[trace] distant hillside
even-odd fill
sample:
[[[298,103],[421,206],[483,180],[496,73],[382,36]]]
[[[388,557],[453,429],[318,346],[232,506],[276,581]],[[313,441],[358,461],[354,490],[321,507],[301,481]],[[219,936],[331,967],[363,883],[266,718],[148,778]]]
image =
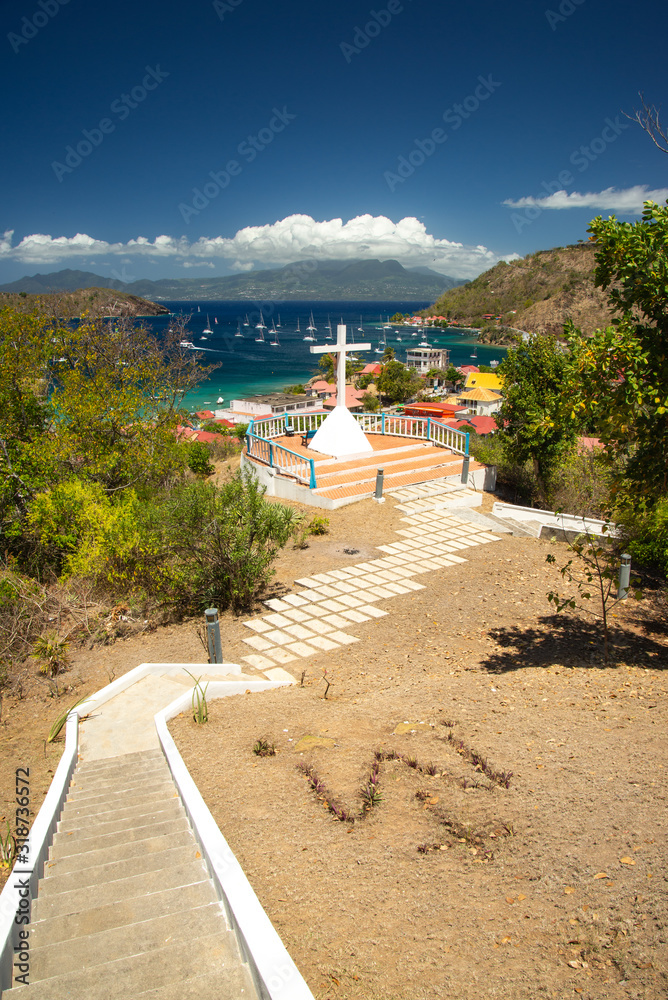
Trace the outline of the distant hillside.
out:
[[[170,312],[165,307],[131,294],[111,289],[91,287],[84,289],[48,294],[29,294],[24,291],[17,293],[0,292],[0,307],[8,305],[20,312],[31,312],[35,310],[43,314],[65,318],[79,317],[85,310],[92,318],[125,316],[136,317],[161,315]]]
[[[567,319],[571,319],[586,332],[608,325],[612,317],[607,305],[607,293],[595,288],[593,280],[595,245],[587,243],[538,252],[511,263],[501,262],[463,287],[447,291],[423,314],[447,316],[466,326],[483,327],[488,324],[483,318],[486,313],[501,316],[503,325],[530,332],[560,334]]]
[[[0,292],[24,292],[32,294],[41,294],[64,291],[72,291],[80,289],[95,288],[115,289],[122,290],[126,287],[124,282],[113,279],[105,278],[91,272],[67,269],[57,272],[53,272],[43,275],[39,273],[31,277],[27,276],[13,282],[0,286]]]
[[[274,301],[308,299],[352,299],[397,301],[434,299],[445,290],[462,284],[460,280],[438,274],[428,268],[405,269],[397,260],[329,260],[320,262],[300,261],[280,268],[241,273],[224,277],[139,280],[129,284],[106,279],[88,272],[66,270],[22,279],[0,287],[0,292],[17,292],[40,293],[89,288],[113,288],[154,300],[199,300],[270,299]]]

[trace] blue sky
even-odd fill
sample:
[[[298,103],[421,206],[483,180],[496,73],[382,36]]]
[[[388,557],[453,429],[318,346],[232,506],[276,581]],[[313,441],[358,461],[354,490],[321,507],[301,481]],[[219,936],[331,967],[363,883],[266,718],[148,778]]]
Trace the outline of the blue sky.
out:
[[[663,201],[668,195],[668,159],[621,113],[639,106],[638,92],[667,112],[665,60],[656,56],[668,27],[667,7],[648,0],[516,0],[511,4],[480,0],[454,6],[438,0],[360,0],[268,2],[264,0],[117,1],[99,6],[77,0],[5,0],[0,11],[1,118],[3,131],[0,281],[71,267],[126,279],[217,275],[318,257],[395,257],[407,266],[425,265],[458,277],[471,278],[500,259],[585,239],[588,222],[597,214],[636,218],[645,192]]]

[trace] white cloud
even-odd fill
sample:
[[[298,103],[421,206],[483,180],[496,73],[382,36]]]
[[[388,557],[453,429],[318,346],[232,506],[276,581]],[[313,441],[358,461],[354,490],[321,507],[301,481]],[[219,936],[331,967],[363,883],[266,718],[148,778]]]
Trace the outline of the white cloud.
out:
[[[329,258],[348,259],[364,258],[397,259],[405,266],[428,266],[439,272],[463,278],[473,278],[502,259],[518,259],[515,253],[502,258],[482,245],[468,246],[458,242],[437,238],[428,233],[424,224],[415,218],[405,218],[396,223],[383,216],[361,215],[344,223],[341,218],[319,222],[306,215],[294,215],[271,224],[240,229],[233,237],[203,237],[191,243],[185,237],[159,236],[152,241],[145,237],[138,237],[125,243],[111,243],[82,234],[71,237],[53,237],[43,234],[26,235],[15,247],[11,246],[13,232],[9,231],[0,243],[0,260],[9,259],[29,264],[56,264],[84,257],[88,260],[104,257],[147,258],[153,263],[168,259],[185,266],[210,265],[211,260],[219,260],[235,270],[249,270],[255,267],[286,264],[304,258],[316,261]]]
[[[564,190],[558,191],[545,197],[526,197],[516,200],[507,199],[502,204],[514,208],[524,208],[531,207],[556,210],[577,208],[598,209],[609,211],[617,211],[623,214],[641,214],[644,202],[650,200],[663,204],[668,198],[668,188],[651,190],[645,185],[637,185],[630,188],[619,190],[611,187],[597,193],[589,193],[581,194],[577,192],[568,193]]]
[[[184,261],[181,265],[185,268],[200,268],[205,267],[214,269],[215,267],[214,263],[209,261]]]

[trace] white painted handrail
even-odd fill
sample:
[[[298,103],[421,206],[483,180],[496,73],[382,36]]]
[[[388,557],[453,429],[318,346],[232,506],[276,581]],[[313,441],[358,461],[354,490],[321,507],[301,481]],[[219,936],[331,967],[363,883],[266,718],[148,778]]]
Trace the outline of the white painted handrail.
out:
[[[248,963],[261,1000],[314,1000],[312,994],[259,901],[242,868],[217,825],[188,770],[167,728],[167,721],[180,713],[191,709],[192,691],[188,691],[155,716],[155,724],[162,749],[219,895],[224,904],[230,924],[236,933],[244,958]],[[207,689],[207,699],[233,694],[272,689],[291,682],[271,681],[246,681],[242,682],[211,682]]]

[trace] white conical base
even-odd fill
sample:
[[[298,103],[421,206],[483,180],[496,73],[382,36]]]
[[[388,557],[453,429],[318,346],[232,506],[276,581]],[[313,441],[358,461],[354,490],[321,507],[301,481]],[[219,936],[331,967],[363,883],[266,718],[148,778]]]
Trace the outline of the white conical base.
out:
[[[309,445],[310,449],[336,458],[344,456],[374,451],[372,446],[349,410],[344,406],[336,406],[322,423]]]

